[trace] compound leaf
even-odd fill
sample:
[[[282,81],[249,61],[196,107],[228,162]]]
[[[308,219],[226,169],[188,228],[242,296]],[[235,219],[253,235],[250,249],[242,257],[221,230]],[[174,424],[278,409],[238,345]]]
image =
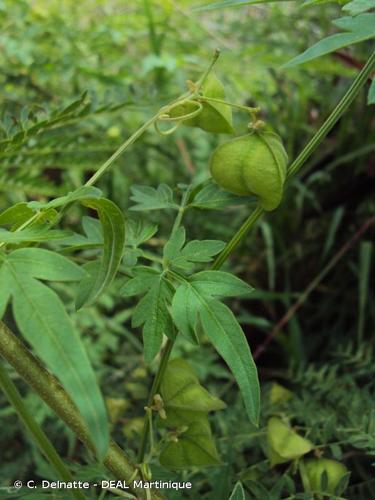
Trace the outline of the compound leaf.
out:
[[[158,230],[158,226],[154,224],[148,223],[144,221],[138,220],[126,220],[126,244],[134,248],[149,240]]]
[[[10,244],[16,244],[28,242],[39,242],[55,240],[63,239],[70,234],[68,231],[52,230],[47,227],[31,227],[23,229],[22,231],[8,231],[0,228],[0,242]]]
[[[154,358],[161,348],[163,338],[163,334],[169,336],[173,336],[172,321],[167,306],[172,297],[172,291],[169,284],[159,275],[154,280],[149,290],[139,302],[136,307],[132,319],[132,326],[137,327],[143,325],[144,358],[146,363],[151,363]]]
[[[250,287],[237,278],[225,276],[226,284],[222,293],[217,281],[211,277],[227,273],[215,271],[209,271],[196,274],[192,277],[190,282],[186,280],[180,285],[175,294],[172,303],[172,315],[175,323],[183,335],[191,341],[195,338],[197,325],[199,318],[204,331],[218,352],[226,362],[231,370],[240,388],[248,415],[251,422],[256,425],[259,417],[259,385],[256,367],[251,355],[247,340],[238,322],[228,307],[213,298],[217,294],[237,295],[239,291],[248,293]]]
[[[220,252],[224,247],[226,243],[215,240],[194,240],[189,242],[184,246],[186,238],[185,228],[179,227],[172,235],[170,239],[165,246],[163,254],[165,263],[165,266],[179,269],[190,270],[194,267],[194,263],[210,262],[214,256]]]
[[[301,54],[294,58],[283,66],[286,67],[290,67],[310,61],[316,58],[353,44],[361,42],[375,37],[375,14],[369,13],[365,13],[354,17],[347,16],[336,20],[334,24],[347,32],[343,33],[340,33],[332,35],[321,40]]]
[[[133,207],[132,205],[131,210],[136,211],[143,211],[163,209],[169,208],[178,209],[178,205],[173,201],[173,192],[170,187],[165,184],[160,184],[157,189],[147,186],[132,186],[131,190],[132,192],[131,200],[137,203]]]
[[[137,266],[133,271],[135,277],[127,281],[120,290],[120,294],[126,297],[134,296],[140,294],[146,293],[151,287],[160,277],[160,273],[156,270],[152,268],[144,266]]]
[[[27,220],[34,216],[34,212],[27,206],[27,202],[20,202],[10,207],[0,214],[0,225],[11,225],[13,230],[20,226]]]
[[[86,283],[79,291],[76,301],[77,310],[85,305],[90,305],[97,300],[100,295],[107,289],[112,282],[118,270],[123,254],[125,238],[125,224],[123,215],[119,208],[112,202],[104,198],[90,198],[81,200],[82,204],[97,211],[98,212],[103,231],[103,253],[99,270],[97,274],[93,277],[90,286]]]
[[[190,204],[191,207],[210,210],[220,210],[230,206],[235,206],[256,201],[256,197],[242,197],[228,192],[220,188],[216,183],[209,181],[194,197],[192,202]]]
[[[186,238],[186,230],[182,227],[180,227],[176,230],[175,230],[169,240],[164,247],[163,254],[165,261],[168,262],[172,261],[178,257],[185,242]]]
[[[97,451],[100,457],[104,456],[108,447],[109,438],[106,409],[92,368],[82,342],[77,333],[59,298],[55,292],[31,275],[35,272],[39,276],[61,279],[63,268],[69,273],[64,278],[72,279],[75,271],[64,262],[57,258],[55,262],[59,265],[56,272],[51,268],[53,260],[50,255],[47,270],[38,272],[33,266],[25,274],[25,261],[20,258],[25,255],[26,250],[34,250],[43,251],[38,249],[23,249],[15,251],[3,265],[7,271],[7,276],[2,275],[2,285],[8,287],[12,296],[12,301],[14,316],[20,331],[46,365],[59,379],[73,400],[86,423]],[[39,258],[41,254],[34,254]]]
[[[194,344],[199,344],[198,337],[196,333],[198,314],[200,307],[200,301],[194,293],[192,287],[188,284],[183,283],[183,284],[179,286],[172,300],[172,317],[178,329],[185,338]]]
[[[375,8],[375,0],[353,0],[343,6],[342,10],[347,12],[352,16],[360,14],[369,10],[373,8]]]
[[[204,295],[215,297],[224,297],[245,296],[249,294],[253,291],[252,287],[237,277],[229,273],[221,271],[203,271],[193,275],[191,278],[191,282],[198,291]]]
[[[204,301],[200,310],[200,316],[203,328],[206,334],[218,352],[228,365],[232,372],[240,389],[245,405],[249,419],[254,425],[258,425],[260,400],[260,392],[256,366],[253,360],[247,340],[241,328],[233,314],[227,306],[217,301],[213,300],[209,302]]]
[[[83,278],[85,274],[84,270],[67,258],[52,251],[38,248],[23,248],[13,251],[8,257],[8,261],[16,266],[17,272],[29,275],[43,280],[58,281],[77,281]]]

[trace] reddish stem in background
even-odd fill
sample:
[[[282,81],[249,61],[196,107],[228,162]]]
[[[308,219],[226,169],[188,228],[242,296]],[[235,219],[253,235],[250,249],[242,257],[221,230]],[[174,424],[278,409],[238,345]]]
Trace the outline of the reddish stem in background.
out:
[[[302,305],[310,294],[328,273],[338,262],[357,242],[361,237],[375,222],[375,215],[373,217],[367,220],[358,230],[340,249],[329,262],[323,270],[309,285],[294,304],[290,308],[267,336],[263,343],[256,348],[253,357],[255,361],[265,352],[269,345],[280,331],[290,320]]]
[[[181,155],[183,162],[185,165],[187,169],[191,174],[195,174],[195,167],[191,159],[191,157],[187,148],[185,142],[182,138],[177,138],[175,141],[177,147]]]
[[[342,62],[347,66],[355,68],[361,70],[365,64],[356,59],[348,53],[337,51],[333,53],[333,57],[334,57]],[[367,77],[371,80],[375,78],[375,71],[372,75],[372,76]]]

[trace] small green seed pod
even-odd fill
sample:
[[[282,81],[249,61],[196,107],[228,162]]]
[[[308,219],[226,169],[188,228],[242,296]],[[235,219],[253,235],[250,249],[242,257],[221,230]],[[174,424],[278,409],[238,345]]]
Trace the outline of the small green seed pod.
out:
[[[337,487],[343,477],[347,474],[348,470],[345,465],[335,460],[323,458],[318,459],[312,458],[303,461],[300,465],[300,471],[302,480],[306,491],[322,492],[334,495]],[[326,484],[324,488],[322,487],[324,482],[323,477],[326,473]]]
[[[272,417],[268,420],[267,429],[267,454],[272,466],[294,460],[301,457],[312,450],[313,446],[312,442],[296,433],[294,430],[279,417]]]
[[[212,177],[221,187],[235,194],[243,196],[254,195],[258,196],[260,205],[266,210],[274,210],[280,203],[283,191],[283,187],[286,177],[286,170],[288,157],[280,139],[277,135],[270,132],[254,131],[249,134],[227,141],[218,147],[212,155],[210,162],[210,169]]]
[[[230,106],[220,103],[206,101],[202,100],[202,111],[195,117],[184,121],[184,124],[193,127],[198,127],[208,132],[215,133],[233,133],[232,118],[232,114]],[[203,98],[205,97],[225,100],[225,90],[223,85],[214,73],[210,73],[203,85],[202,84],[201,93]],[[174,118],[188,114],[192,112],[196,109],[192,101],[188,102],[172,107],[169,115]]]

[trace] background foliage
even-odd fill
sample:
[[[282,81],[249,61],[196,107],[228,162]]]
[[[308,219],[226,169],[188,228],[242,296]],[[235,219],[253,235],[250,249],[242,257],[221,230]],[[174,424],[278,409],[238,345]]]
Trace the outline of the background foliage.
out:
[[[136,2],[85,0],[78,2],[0,0],[0,80],[3,91],[0,97],[0,210],[18,202],[37,200],[43,202],[78,188],[138,126],[185,87],[185,81],[197,78],[217,46],[223,51],[216,72],[226,85],[229,100],[262,107],[261,115],[284,139],[289,156],[293,159],[330,111],[367,57],[372,41],[344,48],[302,66],[281,67],[323,37],[338,32],[331,22],[342,15],[340,2],[304,2],[304,7],[289,1],[195,12],[188,1],[159,0]],[[249,498],[263,499],[296,498],[304,489],[291,461],[271,468],[265,452],[266,420],[273,415],[284,417],[316,446],[311,455],[333,458],[345,463],[352,475],[343,497],[366,500],[375,496],[372,466],[375,449],[373,335],[375,308],[370,274],[373,243],[369,231],[339,260],[334,260],[340,250],[374,213],[375,144],[373,107],[367,105],[367,88],[290,186],[280,208],[262,220],[225,266],[256,289],[249,297],[232,299],[231,306],[245,331],[258,366],[262,389],[262,412],[260,429],[250,428],[236,384],[209,344],[198,349],[179,338],[175,354],[189,361],[204,386],[228,406],[210,417],[222,463],[209,469],[194,468],[179,475],[194,482],[191,498],[228,499],[237,480],[241,481]],[[114,435],[124,448],[136,450],[150,381],[156,365],[146,368],[142,355],[141,328],[131,326],[130,318],[138,300],[120,295],[129,262],[123,261],[117,280],[97,305],[75,312],[71,285],[61,280],[52,284],[65,302],[84,341],[106,399]],[[144,188],[167,184],[176,200],[181,195],[182,185],[208,178],[207,160],[216,144],[223,140],[196,129],[180,128],[172,137],[161,137],[151,130],[121,158],[99,184],[105,195],[127,212],[134,237],[127,259],[137,259],[137,245],[143,241],[150,255],[159,256],[174,219],[173,207],[144,211]],[[1,394],[0,484],[11,484],[14,479],[55,477]],[[34,414],[61,453],[68,458],[77,478],[108,477],[99,467],[77,465],[88,458],[83,448],[42,402],[11,372]],[[247,206],[187,212],[184,224],[191,239],[228,240],[247,215]],[[78,206],[64,218],[64,229],[86,234],[78,260],[96,254],[90,246],[102,238],[94,213]],[[179,476],[155,465],[153,477],[174,478]],[[280,325],[280,319],[300,299],[303,306]],[[234,124],[238,132],[246,130],[246,119],[239,113]],[[9,307],[4,315],[8,323],[16,329]],[[78,241],[65,239],[65,252]],[[263,343],[272,331],[273,339],[266,347]],[[180,498],[179,494],[170,493],[168,498]]]

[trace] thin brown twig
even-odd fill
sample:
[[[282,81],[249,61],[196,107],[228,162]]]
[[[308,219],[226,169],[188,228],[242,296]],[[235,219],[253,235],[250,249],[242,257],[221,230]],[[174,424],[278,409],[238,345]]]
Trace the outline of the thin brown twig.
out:
[[[184,140],[181,138],[177,138],[175,141],[176,144],[184,164],[187,168],[190,173],[193,174],[195,173],[195,167],[192,161],[189,153]]]
[[[298,299],[288,310],[267,336],[263,343],[258,346],[255,351],[253,356],[255,361],[264,353],[270,344],[281,330],[290,320],[304,303],[310,294],[319,284],[329,272],[338,262],[357,242],[361,237],[375,222],[375,215],[373,217],[367,220],[358,230],[340,249],[333,257],[325,267],[308,286]]]
[[[360,70],[363,68],[364,64],[360,61],[354,58],[354,57],[347,53],[339,51],[337,51],[333,53],[333,57],[334,57],[342,62],[346,65]],[[373,73],[372,76],[369,76],[369,80],[373,79],[375,77],[375,73]]]

